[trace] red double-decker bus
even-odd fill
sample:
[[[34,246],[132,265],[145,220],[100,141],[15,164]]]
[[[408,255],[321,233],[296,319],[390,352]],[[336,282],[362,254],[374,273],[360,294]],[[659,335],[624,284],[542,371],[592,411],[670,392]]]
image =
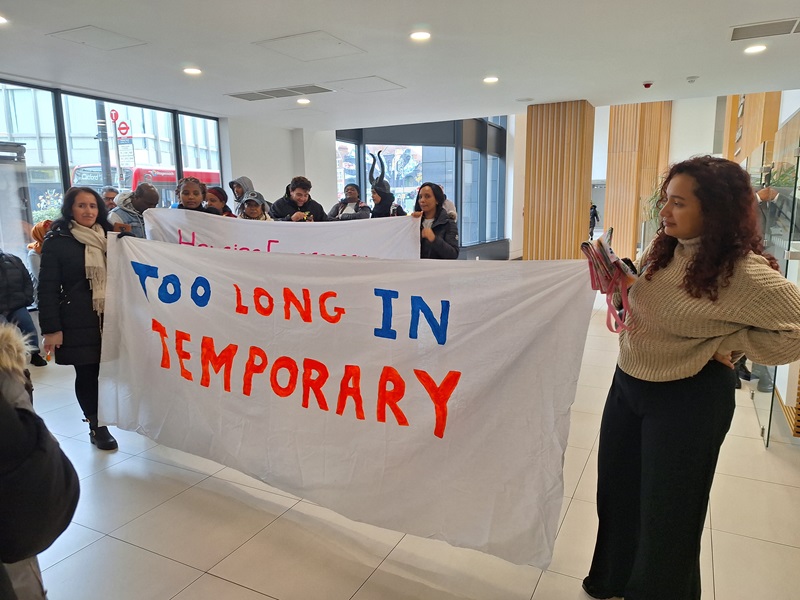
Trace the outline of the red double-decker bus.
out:
[[[123,167],[121,183],[116,165],[110,165],[110,183],[104,174],[100,164],[76,165],[72,172],[72,185],[92,188],[100,192],[102,188],[110,185],[117,188],[121,192],[135,190],[140,183],[150,183],[155,186],[159,193],[161,201],[159,206],[170,207],[175,200],[175,189],[177,185],[177,177],[175,168],[152,166]],[[184,177],[195,177],[207,185],[221,186],[221,174],[217,171],[198,169],[183,169]]]

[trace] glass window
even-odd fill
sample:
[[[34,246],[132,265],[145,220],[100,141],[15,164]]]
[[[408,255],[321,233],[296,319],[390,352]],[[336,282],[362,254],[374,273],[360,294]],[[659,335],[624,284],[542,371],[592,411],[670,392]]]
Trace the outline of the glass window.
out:
[[[362,189],[362,196],[370,197],[359,183],[357,167],[357,148],[356,144],[337,139],[336,146],[337,191],[338,200],[344,199],[344,186],[351,183],[359,185]],[[364,198],[361,200],[369,200]]]
[[[167,131],[171,130],[172,115],[164,111],[64,94],[63,99],[70,170],[72,174],[72,185],[91,187],[99,191],[106,186],[113,186],[121,192],[135,190],[140,183],[150,182],[159,190],[162,206],[170,206],[174,198],[177,176],[172,152],[161,152],[160,135],[161,129],[153,126],[161,120],[169,125]]]
[[[485,241],[493,241],[501,239],[501,230],[500,224],[504,216],[501,212],[502,203],[500,194],[501,192],[500,180],[501,170],[501,162],[498,156],[489,155],[487,172],[486,237]]]
[[[221,186],[221,173],[217,121],[209,119],[181,114],[179,119],[181,139],[181,148],[184,176],[196,177],[208,185]]]
[[[425,182],[437,183],[443,188],[448,198],[454,198],[455,192],[454,179],[455,149],[451,146],[423,146],[367,144],[366,149],[367,153],[366,164],[367,174],[373,163],[369,153],[376,154],[380,149],[386,168],[386,178],[389,183],[396,202],[402,206],[408,213],[413,212],[418,187]],[[380,175],[380,165],[376,165],[375,178]],[[371,203],[371,194],[367,200]]]
[[[461,227],[461,246],[473,245],[481,242],[480,235],[480,153],[473,150],[463,149],[463,188],[461,208],[459,219]]]
[[[61,200],[63,193],[55,135],[55,122],[52,92],[7,84],[0,84],[0,242],[6,251],[25,258],[31,225],[41,220],[57,217],[60,213]]]

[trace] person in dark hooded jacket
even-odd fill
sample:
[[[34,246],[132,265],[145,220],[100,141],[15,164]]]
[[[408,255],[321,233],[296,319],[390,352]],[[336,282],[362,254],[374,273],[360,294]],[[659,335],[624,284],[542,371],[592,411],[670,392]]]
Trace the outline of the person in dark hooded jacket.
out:
[[[434,259],[457,259],[459,252],[459,241],[457,225],[443,208],[445,197],[441,187],[434,183],[426,182],[419,189],[415,205],[414,217],[422,217],[420,254],[421,258]]]
[[[310,197],[311,183],[308,179],[302,176],[298,176],[293,178],[287,189],[287,195],[275,201],[269,211],[271,218],[276,221],[313,222],[320,222],[329,220],[327,214],[322,206]]]
[[[33,282],[27,269],[20,258],[14,255],[0,251],[0,322],[9,322],[14,324],[25,334],[29,336],[30,342],[36,349],[31,356],[31,364],[41,367],[48,364],[41,355],[38,345],[38,333],[27,308],[34,301],[34,293]]]
[[[79,480],[74,468],[40,418],[34,413],[31,402],[32,387],[25,368],[27,360],[25,340],[20,332],[10,325],[3,323],[0,327],[0,599],[42,600],[46,598],[36,555],[48,548],[70,523],[79,499]]]

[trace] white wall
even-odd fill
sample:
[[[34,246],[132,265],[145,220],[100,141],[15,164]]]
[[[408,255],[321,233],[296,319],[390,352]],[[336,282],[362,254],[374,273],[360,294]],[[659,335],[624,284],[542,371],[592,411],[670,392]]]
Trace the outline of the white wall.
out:
[[[509,115],[507,122],[507,138],[506,161],[507,168],[506,189],[506,234],[510,238],[509,247],[509,259],[521,258],[523,253],[524,220],[523,216],[525,181],[527,113],[523,112],[515,115]]]
[[[311,131],[299,129],[295,129],[292,133],[295,175],[305,175],[312,183],[311,196],[324,207],[327,212],[337,201],[336,144],[335,131]],[[362,200],[364,194],[362,189]]]
[[[244,119],[230,118],[220,120],[221,147],[228,150],[221,158],[223,173],[226,179],[247,176],[253,181],[255,189],[263,194],[268,201],[272,201],[282,196],[286,185],[295,174],[292,151],[292,134],[291,130],[263,125],[254,119]],[[223,185],[228,192],[227,180]]]
[[[781,97],[781,103],[779,119],[779,129],[800,107],[800,90],[787,90],[782,92]]]
[[[669,158],[669,164],[681,161],[699,154],[713,154],[717,104],[717,97],[674,100],[672,106]]]
[[[283,196],[286,186],[295,175],[305,175],[313,183],[312,196],[327,209],[336,202],[337,194],[336,186],[335,131],[318,131],[292,130],[262,125],[256,119],[220,119],[221,146],[228,149],[228,154],[222,153],[222,168],[226,178],[235,178],[244,175],[250,177],[256,190],[262,193],[268,201],[273,201]],[[227,180],[223,186],[228,190]]]

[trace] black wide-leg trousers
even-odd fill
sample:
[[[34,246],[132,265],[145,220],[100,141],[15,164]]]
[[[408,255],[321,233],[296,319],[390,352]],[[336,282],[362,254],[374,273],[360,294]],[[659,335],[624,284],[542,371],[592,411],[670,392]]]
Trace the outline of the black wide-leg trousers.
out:
[[[611,596],[624,596],[625,600],[699,600],[701,595],[699,558],[701,539],[713,477],[721,445],[730,426],[735,406],[735,372],[717,361],[710,361],[696,376],[669,382],[648,382],[631,377],[617,368],[602,417],[599,445],[597,505],[599,528],[592,564],[586,584]]]

